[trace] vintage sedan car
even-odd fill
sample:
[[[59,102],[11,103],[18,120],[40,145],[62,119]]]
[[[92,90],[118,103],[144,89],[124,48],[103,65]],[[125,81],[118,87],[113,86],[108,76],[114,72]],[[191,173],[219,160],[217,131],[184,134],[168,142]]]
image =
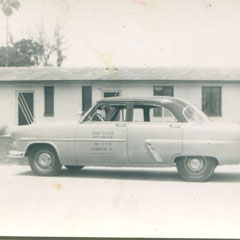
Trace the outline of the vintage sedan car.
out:
[[[212,175],[217,165],[240,164],[240,125],[210,122],[204,113],[195,106],[183,100],[171,97],[130,98],[116,97],[101,100],[94,104],[90,110],[78,121],[72,122],[37,123],[27,126],[16,127],[10,132],[15,141],[16,150],[10,152],[11,157],[28,157],[31,168],[38,175],[57,175],[63,165],[70,170],[78,170],[86,166],[133,167],[177,167],[178,172],[186,181],[207,181]]]

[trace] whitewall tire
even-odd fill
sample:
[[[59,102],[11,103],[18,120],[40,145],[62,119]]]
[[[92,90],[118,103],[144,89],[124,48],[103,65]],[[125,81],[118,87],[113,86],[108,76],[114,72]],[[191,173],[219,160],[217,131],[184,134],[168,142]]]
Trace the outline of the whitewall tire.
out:
[[[46,146],[42,147],[35,147],[31,152],[29,157],[29,161],[32,171],[38,175],[45,176],[52,176],[57,175],[60,171],[62,166],[59,161],[58,157],[55,150],[51,147],[49,146]]]
[[[184,157],[177,160],[176,163],[177,168],[178,172],[182,178],[188,181],[199,182],[207,181],[213,174],[215,169],[217,165],[217,161],[216,160],[212,158],[203,157],[199,157],[187,156],[189,157]]]

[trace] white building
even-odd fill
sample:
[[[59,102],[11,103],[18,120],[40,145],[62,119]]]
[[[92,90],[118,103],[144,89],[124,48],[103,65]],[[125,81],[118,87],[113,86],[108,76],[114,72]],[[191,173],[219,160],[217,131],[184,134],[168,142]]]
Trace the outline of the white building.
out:
[[[68,120],[73,120],[77,118],[77,112],[87,110],[93,102],[101,98],[115,95],[130,96],[139,96],[170,95],[188,100],[196,105],[206,113],[211,119],[219,121],[235,122],[240,123],[240,108],[237,106],[240,101],[240,69],[186,68],[127,68],[117,69],[81,68],[0,68],[0,126],[5,123],[10,127],[30,123],[34,117],[35,122],[45,121]]]

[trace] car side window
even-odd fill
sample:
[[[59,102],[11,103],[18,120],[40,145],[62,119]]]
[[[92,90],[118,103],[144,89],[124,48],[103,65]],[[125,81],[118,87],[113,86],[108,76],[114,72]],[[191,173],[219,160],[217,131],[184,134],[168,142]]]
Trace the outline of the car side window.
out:
[[[86,119],[85,121],[93,122],[104,121],[111,121],[122,122],[126,121],[126,115],[127,111],[126,110],[126,106],[123,104],[100,104],[94,109],[96,110],[92,111]]]
[[[153,107],[155,108],[150,108],[150,113],[149,111],[150,117],[150,122],[177,122],[177,120],[175,116],[166,108],[162,107]]]
[[[133,122],[177,122],[177,120],[173,113],[165,107],[153,105],[143,105],[136,104],[133,108]]]
[[[133,121],[136,122],[144,122],[144,109],[142,108],[135,108],[134,106],[133,111]]]

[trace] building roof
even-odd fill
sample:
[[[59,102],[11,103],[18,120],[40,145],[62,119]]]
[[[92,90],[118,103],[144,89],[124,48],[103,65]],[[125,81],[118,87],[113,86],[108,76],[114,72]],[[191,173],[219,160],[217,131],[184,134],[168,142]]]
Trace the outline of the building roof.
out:
[[[143,68],[129,68],[131,67],[115,69],[95,68],[67,68],[45,67],[14,67],[8,68],[2,67],[0,70],[0,82],[33,81],[35,82],[40,81],[86,81],[103,80],[110,81],[108,80],[131,81],[139,81],[150,80],[154,81],[158,80],[167,81],[171,80],[178,81],[180,80],[185,81],[240,81],[240,68],[202,68],[180,67],[165,67]]]

